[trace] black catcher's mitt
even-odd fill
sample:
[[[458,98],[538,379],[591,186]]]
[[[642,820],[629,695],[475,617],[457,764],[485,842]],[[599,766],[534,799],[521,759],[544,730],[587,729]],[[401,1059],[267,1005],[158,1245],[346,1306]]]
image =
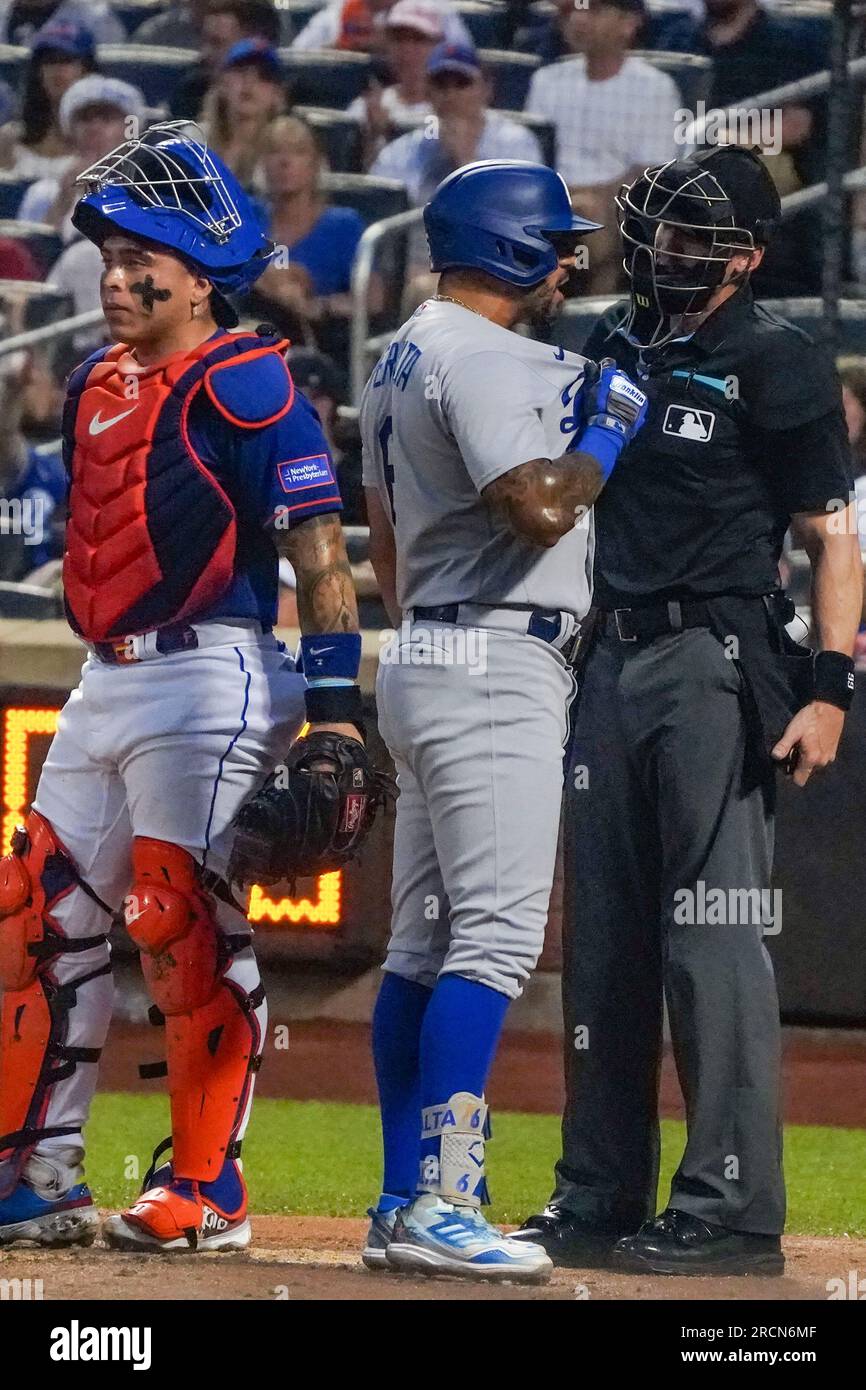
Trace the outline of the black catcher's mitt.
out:
[[[253,882],[265,884],[317,875],[337,868],[355,856],[369,832],[378,810],[393,791],[393,780],[371,765],[366,749],[358,740],[332,732],[314,732],[295,742],[283,764],[274,771],[259,791],[241,808],[235,819],[236,833],[228,871],[229,880],[242,885]]]

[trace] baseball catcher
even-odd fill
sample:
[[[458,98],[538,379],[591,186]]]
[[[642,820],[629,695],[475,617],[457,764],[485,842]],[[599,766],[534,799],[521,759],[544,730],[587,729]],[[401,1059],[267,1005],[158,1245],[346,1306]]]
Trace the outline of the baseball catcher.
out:
[[[266,1034],[267,1010],[247,919],[227,881],[235,817],[245,802],[238,861],[264,878],[311,870],[355,849],[377,805],[379,782],[367,766],[357,678],[360,658],[356,603],[339,520],[341,500],[318,416],[292,384],[281,341],[267,329],[238,334],[229,295],[248,289],[273,256],[247,199],[227,168],[182,124],[166,123],[121,146],[79,176],[85,190],[73,216],[76,227],[102,250],[101,298],[113,342],[71,373],[64,416],[64,445],[70,492],[64,575],[68,619],[88,648],[81,681],[63,709],[33,805],[0,869],[0,1245],[27,1238],[48,1245],[92,1241],[98,1217],[84,1179],[82,1137],[112,1006],[109,924],[121,905],[165,1038],[172,1137],[159,1146],[139,1200],[104,1227],[109,1244],[139,1250],[238,1249],[251,1240],[240,1152]],[[297,575],[304,677],[274,635],[279,554],[286,554]],[[289,801],[268,788],[252,801],[307,720],[311,731],[289,756]]]

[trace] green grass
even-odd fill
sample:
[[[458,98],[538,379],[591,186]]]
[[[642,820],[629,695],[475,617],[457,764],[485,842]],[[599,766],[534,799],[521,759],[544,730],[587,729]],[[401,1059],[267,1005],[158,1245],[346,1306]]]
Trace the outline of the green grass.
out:
[[[360,1217],[377,1194],[380,1157],[376,1110],[369,1106],[262,1099],[257,1102],[243,1152],[254,1212]],[[792,1126],[786,1130],[786,1171],[789,1195],[789,1232],[818,1235],[866,1235],[864,1188],[866,1130]],[[137,1193],[154,1144],[168,1132],[166,1099],[125,1094],[98,1094],[88,1130],[88,1177],[99,1205],[120,1208]],[[549,1196],[553,1163],[559,1151],[559,1119],[555,1116],[496,1113],[488,1157],[493,1196],[492,1219],[517,1223]],[[660,1205],[667,1196],[668,1184],[684,1143],[683,1124],[668,1120],[663,1125],[663,1157]],[[138,1171],[128,1160],[138,1160]]]

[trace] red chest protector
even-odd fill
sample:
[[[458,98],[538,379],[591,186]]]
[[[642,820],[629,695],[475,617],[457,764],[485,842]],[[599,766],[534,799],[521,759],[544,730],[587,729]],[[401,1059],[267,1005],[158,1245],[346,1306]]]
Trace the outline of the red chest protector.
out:
[[[239,428],[260,427],[282,417],[292,406],[291,380],[281,354],[286,342],[244,334],[224,334],[132,378],[119,367],[128,350],[120,344],[79,367],[71,376],[62,425],[70,492],[63,575],[67,614],[73,629],[89,641],[114,640],[193,617],[219,598],[233,580],[238,522],[234,506],[222,486],[194,450],[188,431],[189,408],[203,388],[214,407]],[[277,354],[288,384],[275,412],[261,419],[254,409],[240,419],[223,404],[214,383],[215,373],[249,367],[256,359]]]

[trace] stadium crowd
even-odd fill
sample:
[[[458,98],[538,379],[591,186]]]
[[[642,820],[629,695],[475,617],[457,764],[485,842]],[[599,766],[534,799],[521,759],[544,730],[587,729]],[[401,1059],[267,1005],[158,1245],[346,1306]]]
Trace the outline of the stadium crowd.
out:
[[[577,211],[606,225],[593,242],[590,266],[575,277],[575,295],[615,295],[622,287],[613,199],[620,185],[645,167],[682,154],[689,118],[743,101],[761,124],[721,123],[715,137],[759,145],[782,196],[821,181],[825,168],[827,113],[822,95],[762,104],[745,101],[829,67],[830,6],[748,0],[473,0],[328,0],[320,5],[294,0],[0,0],[0,243],[0,313],[5,335],[99,307],[99,252],[71,227],[75,175],[151,119],[193,120],[255,198],[259,215],[282,252],[241,309],[247,323],[271,322],[293,342],[292,362],[298,383],[317,397],[333,442],[352,524],[365,520],[348,392],[352,267],[365,227],[386,215],[423,204],[447,172],[477,158],[516,158],[549,162],[564,176]],[[99,326],[0,359],[0,490],[6,498],[38,498],[48,521],[40,544],[0,543],[0,580],[40,579],[59,554],[64,485],[56,437],[64,376],[102,338]],[[754,280],[756,294],[774,298],[821,293],[821,212],[812,208],[790,215]],[[431,290],[423,239],[417,229],[379,253],[367,293],[371,332],[385,331]],[[866,397],[863,361],[847,361],[845,390],[852,440],[862,459]],[[851,296],[862,295],[866,217],[855,204],[844,278]],[[858,94],[850,138],[852,168],[860,162],[862,101]],[[862,52],[862,17],[856,21],[852,51]],[[866,546],[866,498],[861,513]]]

